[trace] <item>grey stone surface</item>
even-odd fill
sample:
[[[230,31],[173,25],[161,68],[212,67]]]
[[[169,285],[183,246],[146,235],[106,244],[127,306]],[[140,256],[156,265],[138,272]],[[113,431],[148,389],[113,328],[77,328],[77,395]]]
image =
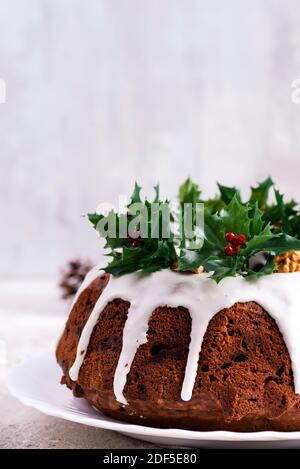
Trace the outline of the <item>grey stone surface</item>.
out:
[[[149,444],[130,438],[114,432],[86,426],[43,415],[37,411],[24,406],[12,397],[5,395],[0,398],[0,412],[1,416],[0,425],[0,448],[48,448],[52,449],[61,448],[106,448],[110,449],[121,448],[144,448],[155,447]]]
[[[5,384],[5,378],[12,367],[27,357],[46,349],[54,351],[56,341],[60,334],[66,318],[66,305],[58,300],[55,285],[25,282],[25,283],[0,282],[0,448],[146,448],[152,445],[121,435],[115,432],[94,428],[45,415],[32,408],[25,406],[9,394],[8,390]]]

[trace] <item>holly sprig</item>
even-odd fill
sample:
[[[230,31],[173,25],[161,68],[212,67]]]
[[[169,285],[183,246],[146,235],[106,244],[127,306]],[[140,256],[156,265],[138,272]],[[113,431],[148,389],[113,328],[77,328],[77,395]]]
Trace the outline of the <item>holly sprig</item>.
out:
[[[164,236],[161,227],[162,220],[160,215],[158,222],[159,226],[159,236],[152,238],[153,222],[150,214],[156,204],[167,204],[170,209],[170,222],[180,219],[179,214],[171,211],[169,200],[161,201],[159,193],[159,186],[155,187],[155,198],[151,201],[141,198],[141,188],[136,182],[126,214],[118,214],[112,211],[107,215],[92,213],[88,214],[89,219],[100,235],[106,238],[106,247],[112,260],[104,270],[113,275],[120,275],[131,272],[138,271],[149,273],[168,268],[172,268],[180,272],[193,272],[202,267],[208,272],[212,272],[212,278],[218,282],[228,276],[257,277],[273,273],[276,267],[274,260],[276,256],[291,250],[300,250],[300,217],[295,200],[284,202],[284,197],[274,185],[272,179],[268,178],[252,188],[248,201],[243,201],[240,191],[234,187],[229,187],[218,183],[218,193],[214,198],[205,199],[197,184],[189,178],[179,187],[179,211],[187,204],[191,204],[193,208],[193,223],[196,223],[196,203],[204,203],[204,230],[202,246],[196,249],[190,249],[189,244],[190,240],[183,235],[179,244],[170,227],[168,238]],[[129,223],[135,220],[130,208],[135,203],[140,203],[143,209],[133,235],[124,237],[119,236],[119,228],[125,222]],[[114,236],[107,236],[104,229],[97,229],[101,220],[103,227],[110,217],[115,218],[116,232]],[[253,260],[258,253],[263,253],[266,260],[263,264],[255,267]],[[141,235],[140,226],[146,223],[148,232]],[[271,188],[274,192],[274,202],[269,201]]]
[[[208,272],[213,272],[211,277],[218,282],[225,277],[239,275],[256,277],[272,273],[276,266],[274,262],[275,256],[287,251],[300,249],[300,240],[282,231],[275,232],[272,228],[271,224],[264,221],[264,212],[259,209],[258,199],[254,204],[241,202],[239,193],[236,192],[229,203],[224,207],[220,213],[212,213],[206,208],[204,218],[204,232],[205,238],[202,248],[192,251],[182,247],[180,253],[178,271],[194,270],[202,266]],[[258,252],[264,252],[268,261],[256,271],[251,266],[251,261]]]
[[[292,199],[287,202],[284,201],[284,195],[276,188],[272,179],[269,177],[256,186],[251,187],[251,193],[249,199],[243,203],[252,205],[256,203],[258,204],[258,208],[263,212],[262,218],[263,222],[263,227],[270,223],[272,231],[277,232],[283,231],[292,236],[300,236],[300,214],[296,208],[298,204]],[[228,204],[232,199],[235,194],[241,203],[243,204],[239,190],[234,187],[223,186],[218,184],[219,190],[219,194],[215,197],[220,200],[224,204],[219,206],[218,212]],[[274,201],[270,203],[270,195],[271,189],[273,189]]]
[[[164,238],[162,227],[162,214],[159,213],[158,224],[158,237],[153,238],[150,233],[156,228],[152,225],[151,212],[157,210],[157,206],[163,204],[169,206],[169,200],[162,201],[160,198],[158,185],[154,187],[155,193],[155,198],[151,201],[141,199],[141,187],[136,183],[129,203],[127,207],[128,211],[124,214],[118,214],[112,211],[107,215],[92,213],[88,214],[88,218],[96,230],[99,226],[99,222],[102,221],[102,227],[109,223],[109,217],[116,220],[116,228],[114,232],[114,236],[107,236],[102,229],[98,230],[100,236],[105,237],[106,241],[105,248],[109,249],[108,256],[112,257],[111,262],[104,269],[106,272],[116,276],[140,270],[146,273],[154,272],[162,269],[169,268],[177,261],[177,256],[173,234],[170,229],[170,236]],[[131,210],[133,204],[139,204],[140,208],[139,213],[139,221],[135,224],[132,236],[121,237],[119,229],[122,223],[129,224],[135,220],[136,216]],[[141,232],[141,225],[146,227],[146,233]]]

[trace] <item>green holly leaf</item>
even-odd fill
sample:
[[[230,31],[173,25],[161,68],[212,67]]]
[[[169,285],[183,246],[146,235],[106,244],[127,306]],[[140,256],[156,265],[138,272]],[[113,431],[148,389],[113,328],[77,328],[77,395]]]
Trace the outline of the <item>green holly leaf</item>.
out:
[[[298,215],[298,211],[294,208],[298,205],[293,199],[286,203],[284,201],[284,195],[279,192],[276,188],[274,191],[276,202],[276,204],[266,207],[263,216],[265,223],[270,223],[272,227],[273,231],[278,232],[282,230],[288,234],[293,235],[299,236],[300,233],[294,230],[295,225],[294,220]]]
[[[153,201],[153,203],[158,203],[160,198],[160,187],[158,183],[155,187],[154,185],[155,197]]]
[[[156,251],[152,252],[142,260],[141,265],[141,270],[147,273],[153,272],[161,269],[168,268],[177,261],[177,255],[174,246],[174,244],[169,242],[165,240],[158,240]]]
[[[114,275],[119,275],[140,270],[146,272],[153,272],[165,268],[169,268],[176,263],[178,257],[175,246],[175,241],[171,226],[174,216],[170,208],[168,201],[162,202],[159,197],[159,186],[154,186],[155,196],[153,202],[146,200],[142,201],[140,196],[141,188],[136,182],[134,188],[127,214],[118,214],[112,211],[107,215],[92,213],[88,215],[89,220],[98,232],[99,236],[105,238],[106,242],[105,248],[110,249],[109,255],[112,259],[108,266],[103,270]],[[140,231],[136,243],[133,233]],[[168,213],[167,220],[163,219],[163,214]],[[139,204],[139,207],[131,207],[131,204]]]
[[[158,240],[154,244],[153,242],[150,250],[149,245],[135,248],[129,247],[124,247],[122,253],[114,253],[112,262],[104,269],[106,272],[116,276],[140,270],[146,273],[154,272],[163,269],[168,268],[176,261],[177,257],[173,244],[162,240]]]
[[[179,192],[179,201],[182,207],[185,203],[189,203],[196,204],[194,203],[200,202],[200,198],[201,192],[197,184],[193,182],[190,178],[187,178],[181,186],[180,185]]]
[[[178,259],[179,264],[176,270],[181,271],[192,270],[197,269],[201,266],[203,266],[206,260],[213,255],[218,255],[219,252],[215,245],[211,243],[205,239],[203,245],[201,249],[194,250],[184,249],[186,248],[181,249],[179,258]]]
[[[263,216],[263,212],[259,209],[258,204],[258,202],[256,201],[253,208],[251,210],[250,232],[252,236],[258,235],[262,230],[265,223],[264,224]]]
[[[223,209],[225,205],[223,201],[218,197],[217,197],[206,200],[205,201],[205,208],[210,214],[220,213],[222,209]]]
[[[295,237],[300,238],[300,214],[297,214],[290,218],[290,230],[289,234]]]
[[[249,212],[251,208],[241,203],[238,194],[235,194],[231,201],[228,205],[224,210],[224,214],[222,217],[222,221],[225,233],[228,232],[232,232],[238,234],[244,234],[247,238],[249,235],[250,225],[250,221]]]
[[[266,240],[260,244],[260,246],[255,249],[253,249],[253,253],[260,251],[264,251],[272,253],[275,255],[279,255],[285,252],[292,251],[296,251],[300,250],[300,240],[294,237],[292,237],[284,233],[273,236],[272,238]]]
[[[225,228],[224,223],[221,217],[217,214],[212,214],[207,210],[205,210],[204,215],[204,231],[206,240],[213,246],[218,249],[223,250],[226,243],[225,240]]]
[[[240,201],[241,201],[241,198],[239,190],[234,187],[230,187],[222,185],[219,183],[217,183],[220,193],[220,198],[226,205],[230,203],[234,196]]]
[[[222,266],[222,263],[218,263],[217,259],[215,262],[211,261],[207,266],[206,268],[210,268],[215,273],[210,277],[218,283],[226,277],[233,277],[237,275],[236,269],[233,267]]]
[[[141,200],[140,193],[142,188],[135,182],[134,190],[131,196],[130,204],[129,205],[137,203],[141,203],[142,202]]]
[[[109,273],[116,276],[123,274],[132,272],[136,270],[136,266],[139,265],[140,260],[142,255],[142,249],[138,248],[124,247],[122,253],[118,253],[114,252],[112,254],[113,260],[109,263],[107,267],[104,268],[105,272]]]
[[[284,195],[282,194],[277,190],[275,190],[275,196],[277,204],[278,211],[277,214],[278,219],[281,220],[282,227],[283,231],[287,233],[292,234],[292,222],[291,217],[292,217],[297,213],[295,209],[293,208],[297,205],[296,204],[292,199],[289,203],[284,203]]]
[[[273,273],[277,266],[276,265],[274,261],[275,257],[274,255],[269,254],[268,258],[266,262],[259,270],[255,270],[248,268],[244,269],[243,275],[246,277],[250,277],[254,278],[261,277],[265,275],[269,275]]]
[[[98,223],[98,222],[104,218],[104,215],[96,213],[88,213],[87,216],[89,220],[93,226],[95,229]]]
[[[255,234],[247,243],[245,248],[243,248],[242,252],[243,256],[246,256],[253,255],[257,252],[265,250],[270,240],[271,240],[280,236],[271,232],[270,225],[267,225],[259,234]]]
[[[250,204],[254,204],[257,203],[259,208],[260,208],[264,207],[267,203],[267,202],[269,195],[269,191],[270,189],[274,184],[271,178],[269,176],[267,179],[260,183],[255,187],[251,187],[251,194],[249,202]]]

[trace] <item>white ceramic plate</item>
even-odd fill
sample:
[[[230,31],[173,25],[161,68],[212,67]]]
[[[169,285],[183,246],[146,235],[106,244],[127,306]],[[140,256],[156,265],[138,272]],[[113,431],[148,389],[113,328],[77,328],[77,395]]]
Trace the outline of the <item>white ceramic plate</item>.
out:
[[[96,411],[83,399],[74,398],[71,393],[66,387],[59,384],[61,375],[61,371],[55,361],[54,353],[46,352],[28,359],[13,369],[8,376],[7,383],[11,393],[23,403],[37,409],[46,414],[87,425],[117,431],[131,437],[147,441],[162,446],[166,445],[211,448],[276,448],[280,447],[289,448],[300,448],[300,432],[273,432],[241,433],[222,431],[200,432],[177,429],[159,429],[150,427],[128,424],[106,417]]]

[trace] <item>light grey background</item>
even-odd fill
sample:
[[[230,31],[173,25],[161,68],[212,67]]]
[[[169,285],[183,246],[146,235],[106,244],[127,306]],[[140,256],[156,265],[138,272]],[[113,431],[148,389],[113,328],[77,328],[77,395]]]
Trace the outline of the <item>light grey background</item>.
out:
[[[291,82],[300,76],[300,2],[296,0],[205,0],[0,0],[0,78],[6,81],[8,102],[0,105],[1,166],[0,179],[1,240],[0,275],[9,277],[54,276],[65,259],[75,255],[97,257],[99,246],[94,232],[80,215],[94,208],[101,201],[116,201],[118,193],[127,193],[136,179],[150,192],[151,186],[159,180],[167,194],[173,195],[179,182],[188,174],[192,175],[208,193],[213,194],[216,179],[228,184],[240,184],[245,187],[270,173],[284,190],[300,199],[299,176],[300,106],[291,101]]]

